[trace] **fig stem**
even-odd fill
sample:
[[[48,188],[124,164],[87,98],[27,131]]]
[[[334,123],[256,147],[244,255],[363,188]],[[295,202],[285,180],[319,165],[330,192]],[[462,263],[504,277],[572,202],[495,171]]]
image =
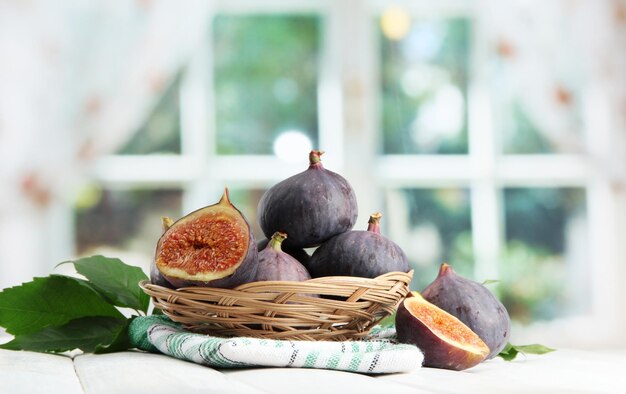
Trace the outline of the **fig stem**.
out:
[[[438,274],[440,276],[450,273],[454,273],[454,271],[452,267],[448,264],[446,263],[442,263]]]
[[[368,221],[368,226],[367,231],[372,232],[379,234],[380,234],[380,219],[382,218],[382,214],[377,212],[378,213],[373,213],[370,217]]]
[[[309,161],[311,166],[316,165],[321,165],[321,155],[325,153],[324,151],[318,150],[312,150],[309,155]]]
[[[174,221],[169,217],[163,216],[162,218],[161,216],[162,228],[163,232],[165,232],[173,225]]]
[[[268,247],[269,247],[277,251],[282,251],[281,245],[283,241],[287,238],[287,234],[282,232],[275,232],[272,237],[268,245]]]
[[[224,192],[222,196],[219,201],[219,204],[222,205],[232,205],[229,195],[229,190],[226,186],[224,189]]]

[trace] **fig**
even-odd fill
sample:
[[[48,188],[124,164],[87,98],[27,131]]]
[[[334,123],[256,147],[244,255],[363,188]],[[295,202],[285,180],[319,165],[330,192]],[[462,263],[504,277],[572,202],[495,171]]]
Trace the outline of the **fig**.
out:
[[[284,242],[281,246],[281,250],[297,260],[306,268],[307,268],[309,262],[311,257],[304,249],[300,248],[291,248],[284,245]],[[269,239],[265,238],[262,240],[257,242],[257,248],[259,253],[266,248],[270,241]]]
[[[416,345],[424,355],[423,366],[456,370],[463,370],[474,366],[485,360],[490,350],[480,337],[458,319],[447,312],[426,300],[418,292],[411,292],[399,305],[396,316],[396,327],[397,337],[400,342]]]
[[[380,234],[380,220],[382,216],[380,213],[375,213],[370,216],[367,231],[353,230],[337,235],[321,245],[313,254],[307,267],[313,278],[325,276],[352,276],[374,278],[383,274],[394,271],[408,272],[410,268],[405,253],[397,244]]]
[[[509,315],[505,307],[486,287],[481,284],[465,278],[457,274],[450,265],[443,263],[440,268],[437,278],[421,292],[425,299],[458,318],[472,330],[486,343],[490,350],[488,359],[497,356],[507,343],[511,332],[511,323]]]
[[[256,276],[258,261],[258,254],[253,234],[245,217],[230,201],[227,187],[218,203],[196,210],[173,223],[158,240],[155,257],[155,266],[164,279],[176,287],[195,286],[229,288],[253,281]]]
[[[256,279],[258,281],[302,281],[311,279],[310,274],[300,262],[288,254],[282,251],[281,246],[282,242],[288,237],[286,233],[276,232],[272,237],[268,244],[259,254],[259,261]]]
[[[340,175],[324,168],[319,157],[325,152],[313,150],[309,156],[310,165],[307,170],[292,176],[276,184],[266,191],[261,198],[258,205],[258,218],[261,229],[268,239],[276,232],[280,231],[289,234],[289,238],[285,242],[285,247],[292,248],[305,248],[317,246],[336,235],[350,230],[356,222],[357,216],[357,203],[355,193],[347,180]]]
[[[156,266],[156,261],[155,258],[152,262],[150,269],[150,279],[151,283],[157,285],[170,288],[173,286],[168,282],[167,282],[163,276],[159,271]],[[171,226],[174,222],[172,218],[166,217],[161,217],[162,225],[162,230],[164,234]]]

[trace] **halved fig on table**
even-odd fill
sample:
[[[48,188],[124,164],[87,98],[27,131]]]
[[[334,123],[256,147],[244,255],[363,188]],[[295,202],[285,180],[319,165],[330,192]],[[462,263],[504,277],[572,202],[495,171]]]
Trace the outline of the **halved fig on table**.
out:
[[[196,286],[230,288],[253,281],[257,273],[258,255],[256,244],[250,226],[242,213],[231,202],[226,188],[219,203],[194,211],[170,225],[158,241],[155,256],[155,266],[165,280],[175,287]]]
[[[445,263],[441,265],[439,273],[436,279],[421,292],[425,299],[458,318],[478,335],[490,348],[489,360],[498,355],[508,342],[511,332],[511,320],[505,307],[486,287],[481,284],[458,275],[449,264]]]
[[[403,343],[415,344],[424,354],[423,366],[456,370],[463,370],[474,366],[486,359],[490,351],[487,345],[482,341],[480,337],[454,316],[427,301],[418,292],[413,292],[400,303],[396,316],[396,328],[398,340]]]

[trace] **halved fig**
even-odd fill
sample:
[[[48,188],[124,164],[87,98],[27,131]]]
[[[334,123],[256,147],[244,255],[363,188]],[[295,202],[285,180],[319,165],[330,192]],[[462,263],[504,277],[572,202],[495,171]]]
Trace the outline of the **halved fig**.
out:
[[[230,288],[253,281],[256,275],[258,263],[258,252],[252,231],[245,217],[229,200],[228,188],[218,203],[195,211],[173,223],[161,237],[157,244],[155,259],[156,267],[163,277],[175,287],[196,286]]]
[[[418,292],[413,292],[400,303],[396,316],[396,328],[398,341],[416,345],[424,354],[423,366],[456,370],[463,370],[474,366],[486,359],[490,351],[488,347],[476,334],[457,318],[427,301]]]
[[[449,264],[445,263],[441,265],[439,273],[436,279],[422,291],[422,296],[428,301],[455,316],[477,334],[491,349],[488,359],[496,357],[508,342],[511,332],[511,320],[505,307],[486,287],[481,284],[458,275]]]

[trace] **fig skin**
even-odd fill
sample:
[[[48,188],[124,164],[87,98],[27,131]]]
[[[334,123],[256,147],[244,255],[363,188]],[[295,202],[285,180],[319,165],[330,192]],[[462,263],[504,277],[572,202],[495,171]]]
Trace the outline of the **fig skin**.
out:
[[[153,259],[150,268],[150,279],[151,283],[157,285],[169,288],[173,288],[173,286],[165,279],[156,266],[156,259]],[[172,218],[166,217],[161,217],[162,225],[162,230],[164,234],[171,226],[174,222]]]
[[[156,250],[155,263],[157,269],[165,280],[175,288],[186,287],[202,287],[233,288],[239,285],[254,281],[257,272],[258,262],[258,253],[253,233],[245,216],[230,202],[228,189],[226,187],[223,195],[218,203],[197,210],[174,222],[165,232],[158,241]],[[183,269],[173,272],[168,269],[168,262],[159,256],[168,237],[175,237],[179,227],[210,214],[221,214],[234,222],[236,227],[246,234],[244,242],[245,253],[241,253],[240,259],[222,271],[202,271],[195,275]],[[193,235],[197,238],[187,241],[193,245],[186,251],[181,251],[177,254],[184,258],[186,253],[194,253],[194,249],[203,250],[207,248],[215,249],[232,248],[232,239],[218,239],[217,245],[208,245],[204,240],[200,240],[199,245],[197,239],[213,234],[217,238],[222,234],[213,227]]]
[[[352,276],[370,278],[374,278],[389,272],[397,271],[408,272],[410,269],[406,255],[398,245],[380,234],[380,213],[375,213],[370,216],[367,231],[353,230],[337,235],[320,246],[313,254],[307,268],[313,278],[328,276]]]
[[[450,314],[425,300],[417,292],[413,292],[399,304],[396,316],[396,328],[398,340],[403,343],[415,344],[424,354],[423,366],[430,367],[456,370],[458,371],[470,368],[485,360],[489,352],[487,345],[473,332],[459,320]],[[420,315],[414,315],[411,311],[411,304],[427,308],[428,314],[420,320]],[[437,325],[444,325],[437,335]],[[454,336],[461,336],[460,342],[454,339]],[[451,330],[450,336],[446,335],[446,329]]]
[[[280,231],[289,234],[289,238],[285,241],[284,248],[305,248],[317,246],[336,235],[350,230],[356,222],[358,212],[356,196],[348,181],[340,175],[324,168],[319,157],[325,152],[313,150],[309,155],[310,164],[307,170],[286,179],[273,186],[265,192],[259,202],[257,211],[259,224],[266,237],[270,238],[275,232]]]
[[[297,260],[301,264],[307,269],[311,257],[304,249],[300,248],[291,248],[285,247],[284,242],[281,245],[281,250]],[[265,249],[270,242],[270,240],[265,238],[262,240],[257,242],[257,246],[259,253]]]
[[[508,342],[511,332],[511,322],[508,312],[501,302],[484,286],[479,283],[460,276],[445,262],[441,267],[437,278],[422,291],[422,296],[428,301],[455,316],[474,331],[489,347],[490,352],[487,358],[490,359],[498,355]]]
[[[297,260],[288,254],[282,251],[281,246],[282,242],[288,237],[286,233],[276,232],[265,248],[259,254],[259,263],[256,277],[256,281],[304,281],[312,278],[306,268]]]

